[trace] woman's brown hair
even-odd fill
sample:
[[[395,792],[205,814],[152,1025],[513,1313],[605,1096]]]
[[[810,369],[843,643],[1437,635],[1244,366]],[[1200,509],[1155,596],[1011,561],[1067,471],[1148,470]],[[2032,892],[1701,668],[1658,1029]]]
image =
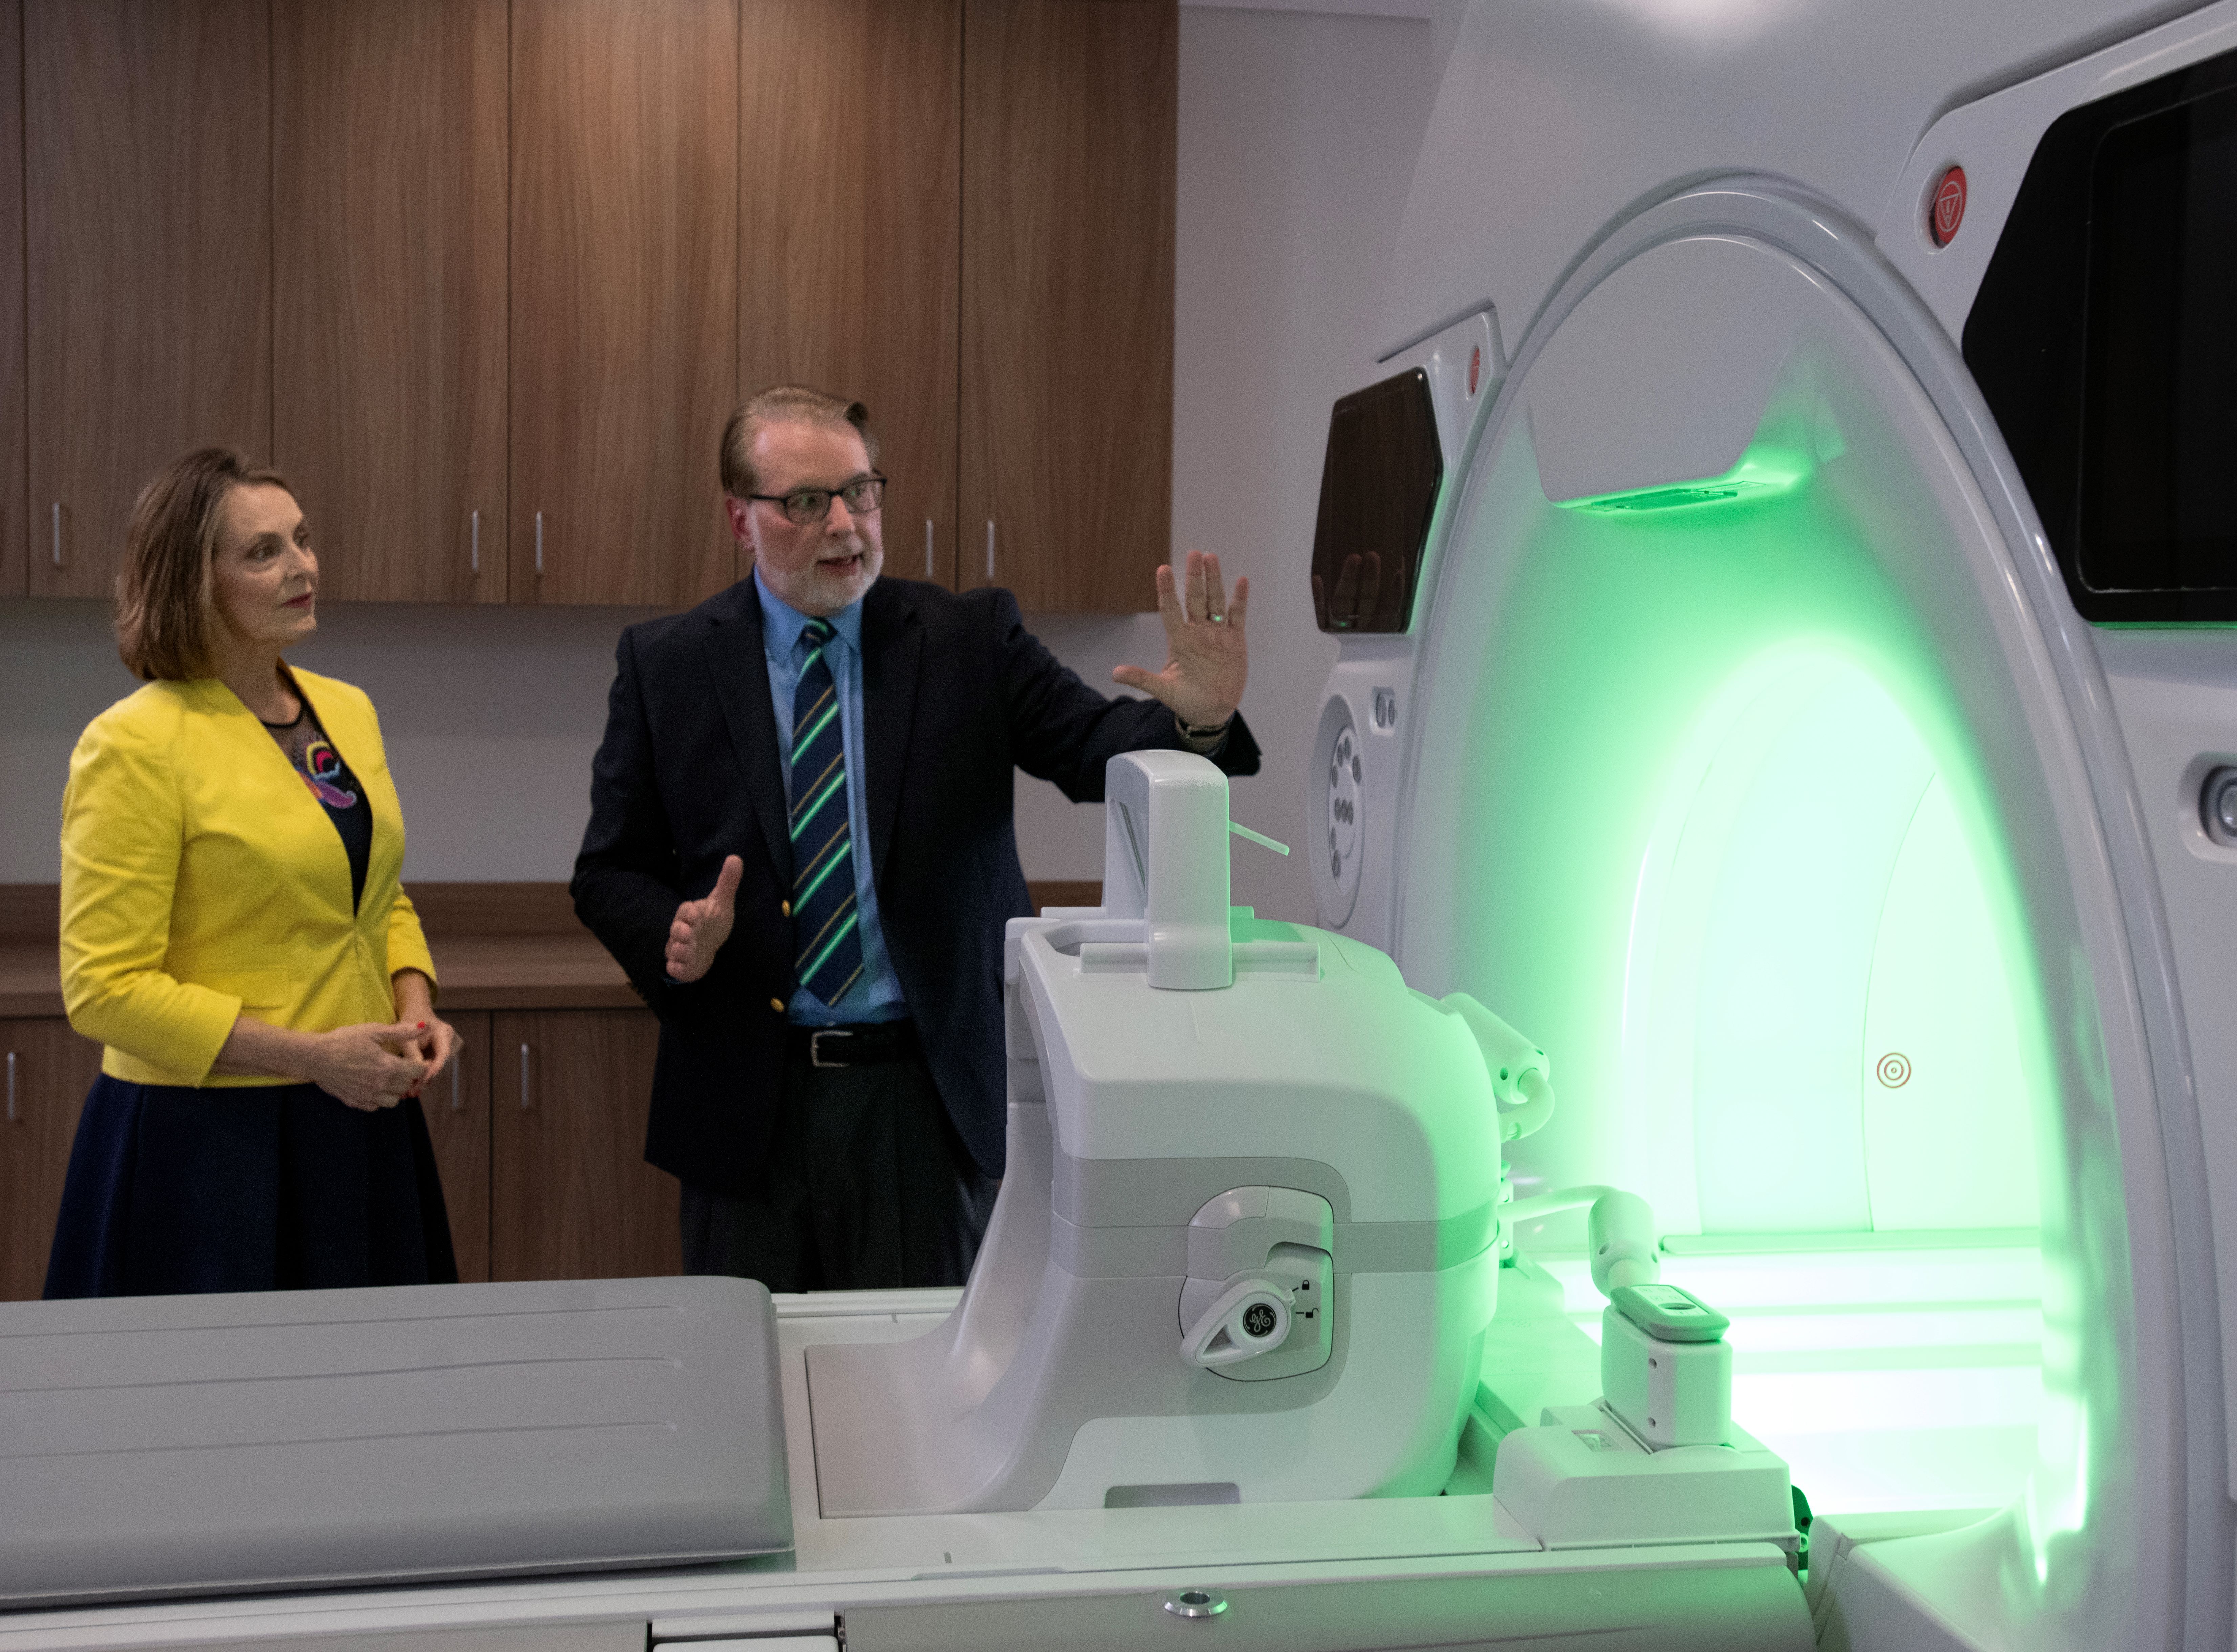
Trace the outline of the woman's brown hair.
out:
[[[220,619],[215,603],[214,566],[222,502],[235,486],[266,485],[289,487],[276,472],[252,466],[237,451],[208,446],[174,460],[145,486],[135,502],[128,529],[125,565],[117,580],[114,624],[120,656],[129,670],[145,680],[188,680],[213,675],[217,666]]]

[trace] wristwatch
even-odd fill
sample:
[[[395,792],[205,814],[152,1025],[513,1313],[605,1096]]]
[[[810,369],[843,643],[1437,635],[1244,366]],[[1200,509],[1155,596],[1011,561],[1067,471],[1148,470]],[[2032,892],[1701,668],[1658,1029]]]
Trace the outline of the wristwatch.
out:
[[[1193,724],[1184,720],[1176,713],[1174,718],[1177,729],[1181,735],[1193,748],[1214,748],[1224,739],[1233,721],[1233,713],[1218,723],[1211,724]]]

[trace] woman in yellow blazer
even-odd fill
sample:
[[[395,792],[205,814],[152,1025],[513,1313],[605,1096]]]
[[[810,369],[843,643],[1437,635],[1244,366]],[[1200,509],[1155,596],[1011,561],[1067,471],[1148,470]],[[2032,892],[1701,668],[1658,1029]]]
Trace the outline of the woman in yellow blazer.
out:
[[[94,719],[75,749],[63,804],[61,963],[71,1025],[106,1047],[76,1139],[45,1289],[49,1297],[413,1283],[456,1279],[446,1216],[417,1091],[450,1061],[457,1041],[432,1010],[435,970],[415,912],[399,883],[405,833],[372,704],[359,689],[286,665],[283,651],[315,631],[318,568],[300,511],[283,479],[219,448],[180,459],[144,489],[131,520],[115,616],[121,656],[148,684]]]

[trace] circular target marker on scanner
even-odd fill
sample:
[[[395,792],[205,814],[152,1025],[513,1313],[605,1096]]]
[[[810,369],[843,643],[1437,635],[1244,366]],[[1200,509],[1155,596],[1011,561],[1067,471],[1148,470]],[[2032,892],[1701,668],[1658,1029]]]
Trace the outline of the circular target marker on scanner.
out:
[[[1907,1083],[1911,1075],[1911,1065],[1908,1057],[1899,1053],[1891,1052],[1881,1058],[1876,1067],[1877,1077],[1884,1087],[1891,1088],[1900,1087]]]

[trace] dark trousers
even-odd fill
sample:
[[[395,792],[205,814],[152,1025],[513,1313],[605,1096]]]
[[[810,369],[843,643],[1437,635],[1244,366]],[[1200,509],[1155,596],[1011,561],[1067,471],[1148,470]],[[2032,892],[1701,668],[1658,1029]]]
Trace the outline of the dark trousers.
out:
[[[773,1292],[959,1285],[967,1280],[1000,1185],[977,1170],[957,1135],[921,1054],[892,1061],[856,1067],[815,1068],[803,1057],[788,1061],[785,1090],[757,1187],[745,1196],[718,1193],[684,1181],[680,1206],[684,1271],[691,1274],[728,1274],[759,1279]]]

